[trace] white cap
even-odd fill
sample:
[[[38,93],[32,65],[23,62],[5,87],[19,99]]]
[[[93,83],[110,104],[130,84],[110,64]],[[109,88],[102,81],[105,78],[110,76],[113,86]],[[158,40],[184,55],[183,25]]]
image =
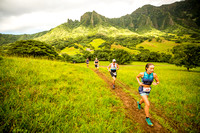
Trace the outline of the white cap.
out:
[[[116,60],[114,59],[111,61],[116,62]]]

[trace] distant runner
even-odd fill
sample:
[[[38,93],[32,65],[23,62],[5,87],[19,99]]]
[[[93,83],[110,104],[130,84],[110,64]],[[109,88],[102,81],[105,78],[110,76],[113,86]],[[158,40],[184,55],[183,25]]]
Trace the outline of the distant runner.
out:
[[[113,59],[112,63],[107,67],[109,72],[110,72],[111,75],[113,79],[113,83],[112,86],[113,84],[113,89],[115,89],[115,82],[117,75],[117,71],[119,68],[118,64],[117,64],[115,59]]]
[[[99,60],[96,58],[94,62],[96,70],[97,68],[98,70],[99,64]]]
[[[154,65],[151,63],[147,63],[145,67],[146,71],[145,72],[141,72],[137,77],[136,75],[136,78],[140,86],[139,85],[139,89],[138,89],[140,94],[142,98],[141,100],[137,102],[139,110],[140,108],[141,110],[141,105],[144,101],[145,105],[145,107],[146,121],[149,126],[153,126],[153,124],[150,120],[149,115],[149,111],[150,103],[148,99],[148,96],[151,90],[151,84],[156,85],[160,84],[159,83],[158,77],[157,77],[156,73],[152,73],[154,72]],[[143,79],[141,83],[139,78]],[[153,82],[153,80],[154,78],[156,82]]]
[[[89,61],[88,57],[86,61],[87,67],[89,67]]]

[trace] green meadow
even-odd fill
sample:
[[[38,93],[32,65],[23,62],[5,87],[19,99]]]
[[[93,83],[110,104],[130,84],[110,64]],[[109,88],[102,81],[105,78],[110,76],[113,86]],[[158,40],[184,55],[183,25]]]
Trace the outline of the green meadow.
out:
[[[200,96],[199,98],[200,92],[200,67],[191,69],[189,73],[186,68],[182,67],[178,67],[174,65],[166,63],[160,63],[152,62],[156,66],[154,71],[158,76],[160,83],[159,85],[155,86],[152,85],[152,90],[150,95],[149,100],[152,105],[154,111],[152,111],[150,106],[150,114],[155,118],[159,120],[162,125],[172,132],[179,132],[171,126],[170,127],[170,123],[176,123],[176,125],[184,131],[191,132],[198,132],[199,128],[200,118],[200,108],[199,110],[200,102]],[[139,73],[145,71],[145,66],[148,62],[133,62],[129,65],[119,65],[120,69],[118,71],[118,75],[117,79],[128,86],[132,91],[124,89],[128,93],[134,98],[139,101],[141,98],[138,92],[138,88],[139,86],[137,82],[136,77]],[[109,73],[106,67],[111,63],[107,62],[100,62],[100,66],[102,66],[99,71],[104,73],[111,78]],[[155,110],[162,114],[168,118],[168,120],[156,114]],[[93,63],[90,67],[94,67]],[[144,104],[142,106],[144,109]]]
[[[199,125],[200,121],[200,112],[199,108],[200,104],[200,96],[199,98],[200,92],[200,67],[193,69],[189,72],[183,67],[177,67],[177,66],[165,63],[154,63],[155,67],[154,72],[157,74],[160,81],[160,84],[156,86],[152,85],[152,89],[151,93],[149,97],[149,101],[168,118],[174,120],[180,127],[186,131],[193,132],[198,132]],[[118,79],[122,82],[128,85],[133,91],[138,92],[138,84],[136,80],[136,76],[141,72],[145,72],[145,62],[133,62],[131,66],[121,66],[118,72]],[[139,95],[133,95],[137,100],[141,100]]]
[[[6,57],[0,60],[0,98],[1,102],[0,107],[0,119],[0,132],[129,132],[133,131],[138,132],[142,132],[141,126],[140,128],[137,123],[130,120],[126,117],[122,102],[112,93],[106,83],[94,73],[91,69],[87,68],[85,63],[76,64],[72,64],[64,62],[28,58]],[[200,67],[193,69],[189,72],[185,68],[165,63],[154,63],[155,67],[155,72],[160,80],[160,84],[156,86],[152,86],[152,90],[149,99],[151,103],[150,114],[162,123],[162,125],[172,132],[177,132],[177,129],[169,129],[173,127],[168,126],[171,122],[175,122],[182,130],[189,132],[198,132],[199,124],[199,110],[200,100],[199,95],[200,87]],[[144,67],[147,62],[134,62],[129,65],[120,65],[117,80],[129,86],[129,90],[124,90],[137,100],[141,97],[137,94],[138,90],[138,84],[135,77],[141,72],[144,72]],[[110,76],[106,68],[109,64],[109,62],[100,62],[100,66],[99,71],[104,73],[108,76]],[[165,119],[156,114],[155,109],[163,114],[168,120]],[[90,64],[90,68],[95,68],[92,60]]]
[[[95,74],[91,69],[87,68],[85,64],[71,64],[63,62],[26,58],[8,57],[4,57],[0,62],[0,101],[1,99],[0,108],[0,132],[128,132],[133,130],[140,131],[138,127],[125,117],[124,109],[122,103],[116,96],[112,94],[106,83]]]

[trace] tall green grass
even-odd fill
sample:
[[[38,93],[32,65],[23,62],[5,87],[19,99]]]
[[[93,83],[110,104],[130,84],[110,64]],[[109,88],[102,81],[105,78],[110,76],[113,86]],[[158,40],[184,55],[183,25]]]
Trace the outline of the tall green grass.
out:
[[[193,132],[197,132],[199,127],[200,119],[200,96],[199,98],[200,92],[200,68],[192,69],[190,73],[185,68],[165,63],[155,63],[155,73],[157,74],[160,81],[160,84],[156,86],[152,86],[152,90],[149,97],[150,102],[154,104],[156,108],[164,112],[167,117],[177,122],[179,126],[183,128],[186,131]],[[139,86],[137,82],[136,77],[140,72],[144,72],[145,62],[132,62],[133,66],[121,66],[118,72],[118,79],[123,82],[130,86],[133,90],[138,91]],[[140,97],[138,94],[137,98],[139,101]]]
[[[131,130],[140,131],[132,122],[125,118],[124,109],[122,108],[122,104],[119,99],[114,96],[106,86],[106,83],[101,79],[91,70],[87,68],[85,64],[70,64],[62,62],[44,60],[25,58],[3,58],[0,62],[0,101],[1,99],[0,108],[0,132],[130,132]]]

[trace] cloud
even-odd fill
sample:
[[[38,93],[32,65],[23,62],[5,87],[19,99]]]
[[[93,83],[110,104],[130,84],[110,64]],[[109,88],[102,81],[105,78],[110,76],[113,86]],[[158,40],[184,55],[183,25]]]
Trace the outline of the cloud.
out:
[[[109,18],[120,17],[131,13],[138,8],[146,4],[151,4],[156,6],[160,6],[162,4],[169,4],[178,0],[119,0],[0,0],[0,33],[13,33],[17,34],[26,33],[33,33],[41,31],[48,30],[63,23],[67,21],[67,19],[79,20],[82,15],[86,12],[95,10],[98,13],[104,16]]]

